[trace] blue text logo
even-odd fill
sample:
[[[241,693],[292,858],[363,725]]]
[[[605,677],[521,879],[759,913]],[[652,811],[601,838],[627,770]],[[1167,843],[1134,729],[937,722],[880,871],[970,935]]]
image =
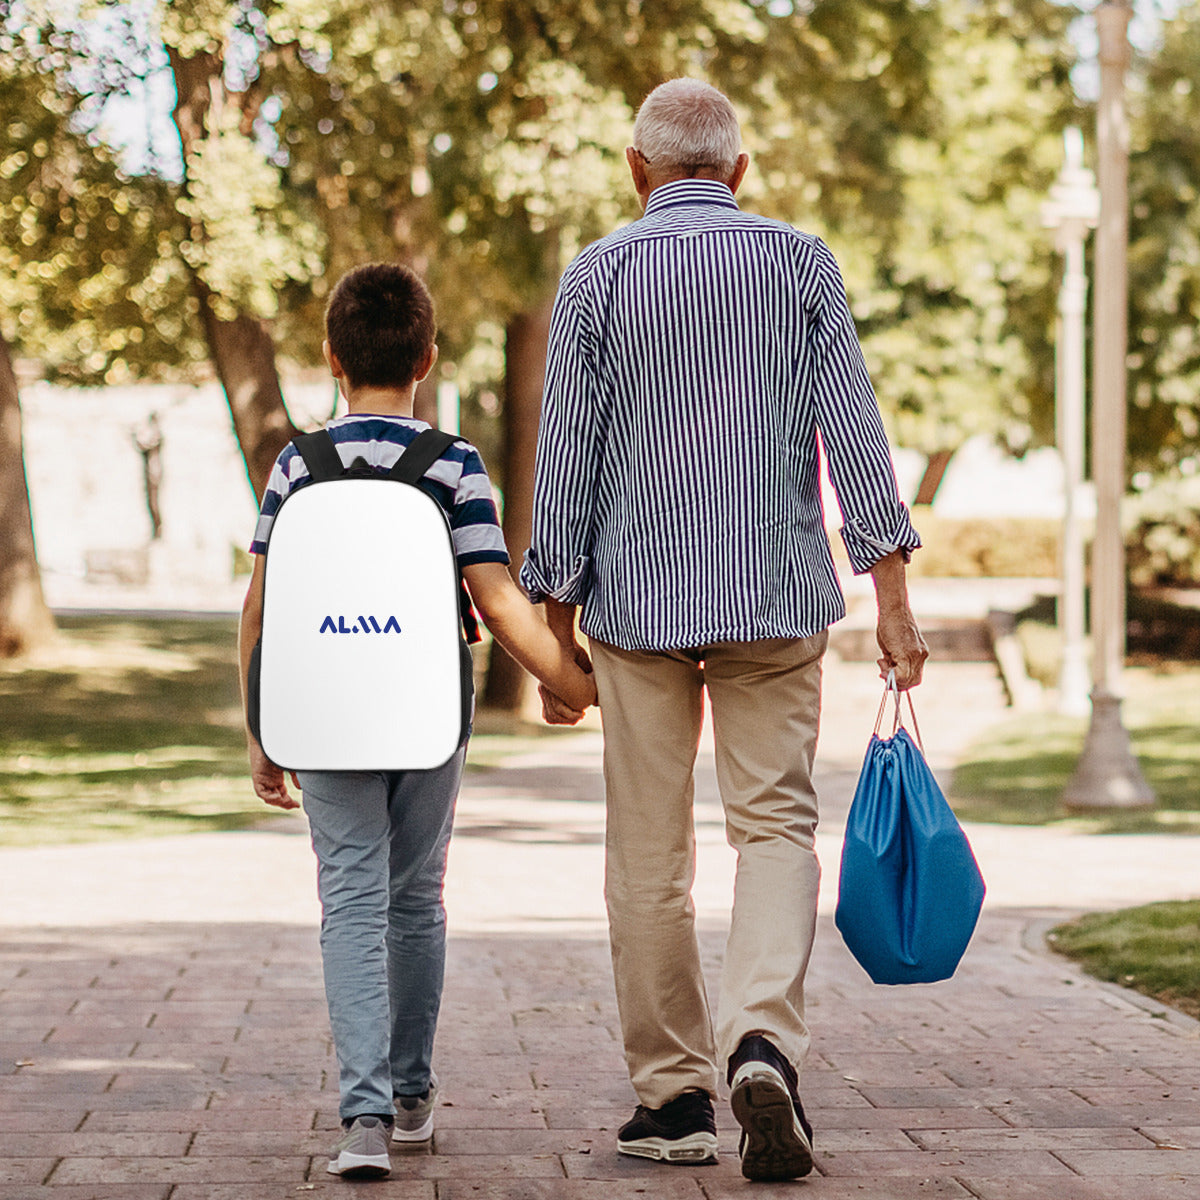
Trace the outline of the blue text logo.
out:
[[[359,615],[351,626],[347,624],[347,618],[340,615],[336,617],[326,615],[320,627],[319,633],[357,634],[362,633],[401,633],[401,628],[394,616],[389,616],[382,627],[376,617]]]

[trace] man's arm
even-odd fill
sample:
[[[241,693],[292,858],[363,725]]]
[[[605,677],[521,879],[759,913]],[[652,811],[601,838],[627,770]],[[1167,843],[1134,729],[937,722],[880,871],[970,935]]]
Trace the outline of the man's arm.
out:
[[[916,686],[921,682],[924,664],[930,653],[911,611],[907,590],[905,561],[902,552],[898,550],[881,557],[870,570],[875,587],[878,611],[877,640],[883,656],[878,661],[883,676],[893,669],[897,686],[901,691]]]
[[[577,663],[586,671],[591,672],[591,662],[586,650],[579,644],[576,637],[575,620],[578,606],[547,598],[545,602],[546,619],[551,631],[560,644],[570,652]],[[539,685],[539,694],[543,708],[543,719],[549,724],[560,724],[573,725],[582,719],[583,711],[574,709],[544,685]]]
[[[513,581],[506,566],[496,562],[484,562],[465,566],[462,573],[471,597],[489,630],[509,654],[554,694],[562,696],[564,708],[580,717],[584,709],[595,702],[596,694],[586,653],[552,631],[534,606]]]
[[[265,557],[259,554],[254,556],[254,569],[243,606],[238,635],[239,678],[252,780],[256,794],[267,804],[284,809],[297,809],[300,805],[288,791],[284,771],[269,760],[250,730],[248,721],[247,686],[251,653],[261,634],[262,626]],[[293,782],[299,786],[293,773]]]

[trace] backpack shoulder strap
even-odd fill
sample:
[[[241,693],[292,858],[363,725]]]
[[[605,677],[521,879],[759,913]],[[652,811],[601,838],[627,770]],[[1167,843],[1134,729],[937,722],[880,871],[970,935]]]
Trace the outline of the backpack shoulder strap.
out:
[[[466,439],[440,430],[431,428],[421,432],[405,450],[388,473],[388,478],[415,485],[450,446]],[[459,596],[460,614],[467,644],[473,644],[481,640],[478,625],[469,594],[460,573],[459,582]]]
[[[390,479],[415,485],[453,443],[465,440],[458,436],[433,428],[421,432],[404,451],[388,473]]]
[[[291,441],[301,456],[314,482],[322,482],[340,478],[345,474],[345,468],[331,436],[325,428],[309,433],[299,435]]]

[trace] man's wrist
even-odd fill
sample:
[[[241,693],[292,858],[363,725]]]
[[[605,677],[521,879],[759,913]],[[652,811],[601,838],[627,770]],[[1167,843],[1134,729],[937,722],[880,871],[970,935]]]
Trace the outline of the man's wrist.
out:
[[[573,645],[575,641],[575,622],[576,606],[564,603],[548,597],[545,602],[545,606],[547,622],[553,634],[558,641],[566,645]]]

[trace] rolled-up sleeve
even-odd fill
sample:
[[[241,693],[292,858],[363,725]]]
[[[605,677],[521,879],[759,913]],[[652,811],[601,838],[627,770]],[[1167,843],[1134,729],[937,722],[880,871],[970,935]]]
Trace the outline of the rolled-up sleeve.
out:
[[[921,544],[907,508],[900,499],[887,438],[859,344],[839,268],[829,248],[817,240],[815,265],[814,356],[813,386],[818,422],[829,472],[843,518],[841,533],[854,573],[868,572],[880,558],[899,549],[907,560]]]
[[[569,275],[561,283],[552,315],[542,409],[537,444],[531,542],[520,572],[520,582],[533,602],[538,603],[549,597],[567,604],[581,605],[589,590],[597,455],[597,417],[595,409],[595,359],[585,318],[569,291]]]

